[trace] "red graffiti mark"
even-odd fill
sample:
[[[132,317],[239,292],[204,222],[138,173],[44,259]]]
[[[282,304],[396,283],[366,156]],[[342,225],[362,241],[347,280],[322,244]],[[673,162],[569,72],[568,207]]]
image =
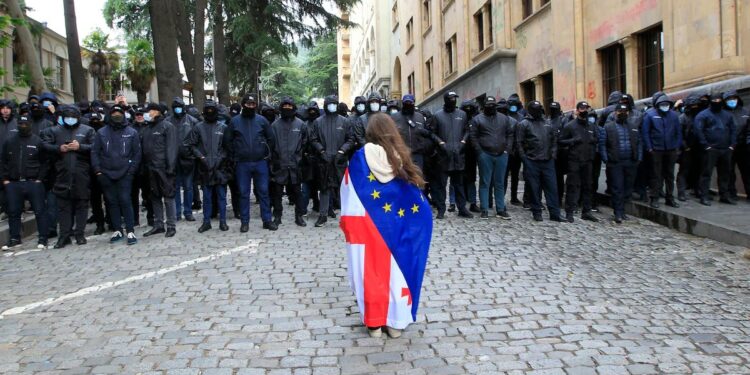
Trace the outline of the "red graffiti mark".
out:
[[[588,82],[587,93],[587,97],[589,100],[593,100],[596,96],[596,92],[595,83],[594,81],[590,81]]]
[[[589,35],[592,44],[596,46],[604,39],[613,36],[614,32],[623,24],[632,20],[637,19],[646,11],[656,8],[658,4],[658,0],[640,0],[638,3],[615,17],[604,21],[592,30]]]

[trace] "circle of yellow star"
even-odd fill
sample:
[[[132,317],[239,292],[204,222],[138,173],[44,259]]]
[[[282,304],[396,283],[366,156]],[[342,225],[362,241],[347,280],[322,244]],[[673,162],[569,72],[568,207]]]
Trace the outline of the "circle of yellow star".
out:
[[[392,205],[390,203],[386,203],[383,207],[384,211],[386,212],[390,212],[392,209]]]
[[[412,213],[414,213],[414,214],[419,212],[419,206],[416,204],[414,204],[411,209]]]
[[[404,217],[405,213],[405,211],[402,207],[402,209],[399,209],[398,213],[399,217]]]
[[[370,195],[374,198],[372,199],[376,199],[380,198],[380,192],[376,191],[378,190],[373,190],[373,193]]]

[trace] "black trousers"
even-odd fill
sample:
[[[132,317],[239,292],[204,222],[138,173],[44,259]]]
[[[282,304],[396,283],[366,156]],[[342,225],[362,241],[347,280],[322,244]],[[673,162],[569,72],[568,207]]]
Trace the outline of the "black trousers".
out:
[[[732,164],[730,169],[729,188],[730,197],[737,198],[736,177],[738,171],[743,184],[745,193],[747,197],[750,197],[750,148],[746,145],[738,145],[735,149],[732,155]]]
[[[478,161],[476,153],[473,149],[467,148],[465,155],[465,164],[463,176],[464,187],[464,191],[466,195],[467,202],[470,204],[477,204],[477,185],[476,187]]]
[[[624,204],[629,201],[633,190],[633,185],[637,168],[637,162],[630,160],[621,160],[616,162],[611,161],[607,164],[606,169],[607,177],[609,182],[609,186],[612,196],[612,204],[615,217],[623,218],[624,212]]]
[[[141,202],[139,198],[139,191],[144,205],[146,208],[147,216],[147,222],[149,226],[153,226],[154,218],[153,208],[151,200],[150,189],[150,183],[148,178],[143,174],[139,173],[134,177],[131,193],[131,198],[134,215],[134,225],[136,226],[140,225],[140,212]]]
[[[509,186],[508,181],[509,176],[511,180],[510,189],[510,197],[511,201],[516,201],[519,199],[517,197],[520,171],[522,164],[522,160],[519,156],[511,154],[509,157],[504,184],[506,188]]]
[[[64,239],[70,237],[72,233],[76,237],[83,236],[85,229],[89,207],[89,199],[71,199],[58,196],[57,199],[59,223],[60,223],[60,233],[59,238]]]
[[[699,182],[702,166],[702,156],[700,151],[696,149],[690,149],[682,152],[678,158],[679,168],[677,175],[677,187],[678,195],[686,194],[687,189],[699,190]]]
[[[466,211],[466,199],[463,180],[463,171],[440,171],[439,180],[437,185],[433,187],[434,189],[434,198],[436,202],[438,213],[445,213],[446,209],[447,185],[449,177],[451,185],[454,189],[457,207],[460,213]]]
[[[651,156],[652,161],[651,164],[652,169],[650,175],[649,194],[652,199],[658,199],[663,186],[666,186],[665,200],[669,201],[674,199],[674,187],[675,183],[674,168],[678,158],[678,152],[675,150],[667,151],[652,151]]]
[[[295,203],[295,216],[300,216],[305,214],[305,210],[303,198],[301,191],[301,184],[279,184],[275,182],[271,182],[271,198],[272,212],[274,217],[281,217],[283,212],[283,194],[285,187],[290,200]]]
[[[565,203],[565,208],[566,214],[572,214],[576,207],[580,199],[582,203],[582,213],[586,213],[590,211],[592,206],[593,189],[592,177],[593,161],[579,161],[569,160],[567,166],[567,172],[566,189],[567,193]]]
[[[105,222],[104,193],[96,177],[92,174],[90,181],[91,181],[90,198],[90,202],[92,214],[97,227],[104,226]]]
[[[601,157],[598,152],[596,152],[593,159],[592,164],[591,182],[592,202],[592,208],[598,207],[598,203],[595,196],[598,191],[599,187],[599,182],[601,174],[602,166],[602,162]],[[606,184],[609,189],[609,183],[608,178],[605,178]],[[606,177],[606,171],[605,174]]]
[[[708,198],[711,179],[714,167],[717,169],[717,179],[719,190],[719,196],[724,199],[729,197],[729,172],[731,165],[731,158],[732,152],[728,149],[710,149],[705,152],[703,160],[704,161],[702,171],[700,182],[700,193],[702,198]]]
[[[556,181],[558,189],[558,198],[559,202],[563,202],[563,198],[566,190],[565,181],[565,176],[567,172],[567,164],[568,162],[567,151],[558,149],[558,153],[557,158],[555,161]]]

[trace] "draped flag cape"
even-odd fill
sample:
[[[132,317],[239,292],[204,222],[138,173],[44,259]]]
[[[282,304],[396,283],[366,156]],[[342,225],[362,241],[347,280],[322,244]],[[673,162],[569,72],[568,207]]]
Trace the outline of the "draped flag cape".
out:
[[[397,177],[386,183],[379,182],[372,173],[366,161],[364,149],[360,149],[354,155],[344,176],[341,187],[341,217],[340,226],[346,237],[350,283],[357,300],[360,313],[364,324],[369,327],[387,326],[401,330],[415,321],[432,233],[432,214],[430,206],[418,187]]]

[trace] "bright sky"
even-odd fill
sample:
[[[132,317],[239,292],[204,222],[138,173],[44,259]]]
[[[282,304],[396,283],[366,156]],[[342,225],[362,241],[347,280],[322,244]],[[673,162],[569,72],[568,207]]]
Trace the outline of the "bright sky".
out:
[[[106,26],[102,13],[105,0],[79,0],[75,2],[76,4],[76,14],[79,38],[80,43],[87,35],[97,27],[110,34],[110,41],[117,44],[125,43],[121,39],[122,33],[114,31]],[[65,22],[63,4],[62,0],[25,0],[26,5],[33,9],[26,14],[39,22],[47,22],[47,27],[60,34],[64,37],[66,35],[65,28]]]

